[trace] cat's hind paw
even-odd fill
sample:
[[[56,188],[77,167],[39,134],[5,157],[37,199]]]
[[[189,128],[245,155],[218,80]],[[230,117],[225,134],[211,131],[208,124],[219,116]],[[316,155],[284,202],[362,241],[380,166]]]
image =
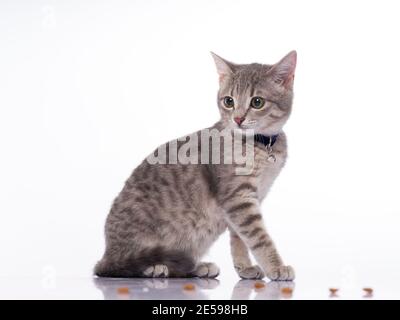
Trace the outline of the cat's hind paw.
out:
[[[261,268],[257,265],[253,266],[252,266],[245,268],[244,268],[238,271],[239,276],[243,279],[261,279],[265,277],[264,273]]]
[[[194,272],[193,273],[194,276],[202,278],[214,278],[218,276],[220,271],[219,270],[218,266],[216,264],[207,262],[202,262],[198,264]]]
[[[164,278],[168,277],[169,272],[167,267],[168,266],[159,264],[159,265],[150,266],[143,271],[143,275],[146,277],[159,278]]]
[[[270,271],[266,274],[269,279],[275,281],[290,281],[294,280],[295,276],[295,274],[294,269],[290,266],[282,266],[275,268]]]

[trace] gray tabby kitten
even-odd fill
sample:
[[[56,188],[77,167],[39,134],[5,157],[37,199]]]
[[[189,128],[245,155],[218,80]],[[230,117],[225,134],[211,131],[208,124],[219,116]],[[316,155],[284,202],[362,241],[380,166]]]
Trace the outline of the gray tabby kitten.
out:
[[[251,174],[237,175],[235,164],[215,163],[168,163],[172,142],[163,145],[167,151],[166,163],[151,164],[146,159],[136,168],[115,200],[105,225],[106,247],[104,255],[95,268],[95,275],[105,277],[215,277],[220,273],[216,264],[200,261],[202,257],[218,237],[227,229],[230,233],[233,264],[239,276],[246,279],[264,278],[264,274],[272,280],[294,280],[293,268],[284,264],[272,240],[265,228],[260,211],[262,202],[285,162],[287,154],[286,137],[282,130],[291,112],[293,93],[293,82],[296,63],[296,52],[292,51],[275,65],[251,64],[233,64],[213,54],[219,76],[220,86],[218,94],[218,103],[221,119],[213,126],[190,135],[199,137],[206,130],[226,130],[230,131],[252,129],[259,138],[254,141],[254,160]],[[250,251],[259,265],[252,265],[249,255]],[[180,148],[186,140],[180,138],[177,143]],[[205,147],[202,143],[198,147],[199,155]],[[246,147],[247,140],[241,139],[239,143]],[[214,147],[207,144],[207,150],[216,151]]]

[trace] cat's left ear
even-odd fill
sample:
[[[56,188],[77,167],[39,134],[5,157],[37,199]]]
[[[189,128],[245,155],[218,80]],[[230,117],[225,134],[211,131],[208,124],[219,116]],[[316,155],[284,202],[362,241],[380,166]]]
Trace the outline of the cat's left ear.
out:
[[[271,68],[268,72],[276,83],[285,87],[286,88],[290,87],[293,83],[296,65],[297,59],[297,51],[291,51],[283,58]]]
[[[211,54],[213,58],[216,65],[217,70],[219,77],[220,84],[226,77],[227,77],[231,75],[234,71],[236,65],[222,58],[216,54],[212,52],[211,53]]]

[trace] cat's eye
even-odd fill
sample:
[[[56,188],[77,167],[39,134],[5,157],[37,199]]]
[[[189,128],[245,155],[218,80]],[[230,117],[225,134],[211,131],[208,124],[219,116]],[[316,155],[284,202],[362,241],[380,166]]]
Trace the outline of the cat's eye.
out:
[[[250,103],[251,107],[255,109],[260,109],[264,106],[265,102],[265,101],[266,100],[261,97],[253,97]]]
[[[231,97],[230,96],[226,96],[225,98],[224,96],[223,102],[225,107],[228,108],[233,108],[234,106],[234,99]]]

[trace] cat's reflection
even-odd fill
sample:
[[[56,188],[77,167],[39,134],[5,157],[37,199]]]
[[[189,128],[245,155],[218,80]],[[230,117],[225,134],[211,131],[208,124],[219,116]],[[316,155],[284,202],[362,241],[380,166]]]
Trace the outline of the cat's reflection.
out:
[[[189,300],[193,299],[200,300],[205,300],[209,298],[204,291],[208,289],[214,289],[219,285],[219,281],[215,279],[202,279],[198,278],[184,279],[148,278],[120,279],[104,278],[94,278],[94,283],[96,287],[102,291],[105,300],[130,299],[149,299],[154,300],[159,299],[161,300],[166,299]]]
[[[267,283],[263,281],[257,280],[240,280],[235,286],[232,292],[231,300],[247,300],[251,299],[260,300],[269,300],[288,299],[292,298],[295,286],[295,283],[290,281],[271,281]],[[252,297],[253,292],[256,294]]]
[[[215,279],[202,279],[198,278],[184,279],[149,278],[116,279],[108,278],[94,278],[94,285],[103,292],[104,299],[109,300],[125,299],[146,300],[166,300],[170,299],[185,300],[204,300],[208,299],[207,290],[211,290],[217,288],[220,282]],[[231,297],[232,300],[247,300],[251,299],[260,300],[267,300],[286,299],[291,298],[293,293],[295,284],[293,282],[277,281],[272,281],[267,283],[261,280],[241,280],[236,283],[233,289]]]

